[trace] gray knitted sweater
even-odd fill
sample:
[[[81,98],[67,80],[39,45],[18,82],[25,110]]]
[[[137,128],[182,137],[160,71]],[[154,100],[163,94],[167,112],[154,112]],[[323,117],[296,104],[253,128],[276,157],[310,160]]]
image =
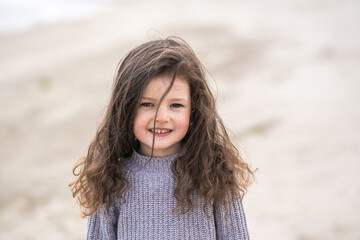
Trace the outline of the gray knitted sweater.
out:
[[[249,239],[245,216],[241,202],[241,200],[234,201],[231,206],[228,215],[226,219],[224,207],[216,204],[211,208],[206,211],[211,214],[209,218],[204,214],[202,204],[186,214],[172,213],[177,202],[173,194],[175,183],[175,179],[171,170],[171,164],[177,156],[177,154],[165,157],[157,157],[152,159],[145,165],[149,158],[134,152],[132,156],[125,160],[126,176],[130,184],[130,189],[124,196],[125,201],[120,204],[119,201],[115,201],[110,208],[109,214],[106,210],[106,206],[102,206],[100,210],[88,218],[87,240],[130,240],[135,239],[140,240],[153,239],[186,240],[184,239],[205,240],[225,239],[240,240]]]

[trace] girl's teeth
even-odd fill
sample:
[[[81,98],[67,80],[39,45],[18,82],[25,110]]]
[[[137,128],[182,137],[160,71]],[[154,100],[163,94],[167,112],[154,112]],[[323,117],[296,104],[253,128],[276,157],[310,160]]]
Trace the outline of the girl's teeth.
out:
[[[161,133],[159,134],[163,133],[166,133],[171,131],[169,130],[161,130],[155,129],[155,132],[153,129],[152,131],[156,133]]]

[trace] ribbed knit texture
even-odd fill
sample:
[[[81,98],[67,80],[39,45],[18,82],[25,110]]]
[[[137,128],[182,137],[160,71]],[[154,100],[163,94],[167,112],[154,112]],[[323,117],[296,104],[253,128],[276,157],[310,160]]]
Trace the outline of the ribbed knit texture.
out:
[[[189,239],[200,240],[220,240],[225,239],[230,240],[240,240],[249,239],[245,216],[242,206],[241,200],[234,201],[230,207],[229,214],[225,220],[225,207],[214,204],[212,209],[207,209],[211,215],[209,219],[203,211],[202,205],[185,214],[175,213],[171,213],[177,203],[173,193],[175,185],[175,178],[171,170],[171,164],[177,156],[177,154],[165,157],[154,157],[148,162],[149,158],[134,152],[132,156],[125,160],[126,177],[129,181],[130,185],[129,191],[125,194],[125,201],[120,204],[116,199],[110,208],[109,215],[107,213],[105,205],[97,212],[88,218],[87,240],[141,240],[154,239],[185,240]]]

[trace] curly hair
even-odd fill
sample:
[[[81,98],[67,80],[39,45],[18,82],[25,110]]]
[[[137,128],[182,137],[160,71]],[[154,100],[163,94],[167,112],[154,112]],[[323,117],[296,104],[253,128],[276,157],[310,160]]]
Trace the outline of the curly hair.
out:
[[[172,80],[168,88],[163,95],[160,102],[171,88],[176,76],[180,76],[188,82],[190,88],[191,104],[190,124],[187,134],[182,140],[185,152],[177,157],[171,167],[177,181],[174,191],[174,196],[177,200],[177,204],[174,210],[183,213],[190,211],[197,204],[204,202],[203,209],[207,216],[206,208],[214,203],[223,204],[227,212],[229,208],[230,201],[243,197],[254,178],[254,173],[246,162],[241,158],[237,149],[232,142],[222,121],[217,112],[215,100],[208,86],[204,68],[189,45],[182,38],[170,37],[165,39],[150,41],[143,44],[128,52],[120,62],[114,82],[112,94],[106,113],[90,145],[86,156],[79,160],[72,171],[77,178],[70,184],[73,196],[77,198],[82,209],[83,216],[89,216],[96,212],[102,204],[110,205],[116,198],[120,201],[130,186],[125,176],[123,163],[125,158],[130,157],[138,144],[133,132],[134,119],[137,111],[142,93],[150,80],[161,75],[172,76]],[[196,193],[197,199],[196,204],[191,196]]]

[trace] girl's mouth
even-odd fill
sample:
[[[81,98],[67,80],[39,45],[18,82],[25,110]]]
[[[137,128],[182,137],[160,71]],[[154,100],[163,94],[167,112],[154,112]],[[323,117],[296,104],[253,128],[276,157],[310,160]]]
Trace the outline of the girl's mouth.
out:
[[[154,136],[158,136],[163,137],[168,135],[174,130],[168,129],[149,129],[149,133],[150,132],[154,134],[156,135]]]

